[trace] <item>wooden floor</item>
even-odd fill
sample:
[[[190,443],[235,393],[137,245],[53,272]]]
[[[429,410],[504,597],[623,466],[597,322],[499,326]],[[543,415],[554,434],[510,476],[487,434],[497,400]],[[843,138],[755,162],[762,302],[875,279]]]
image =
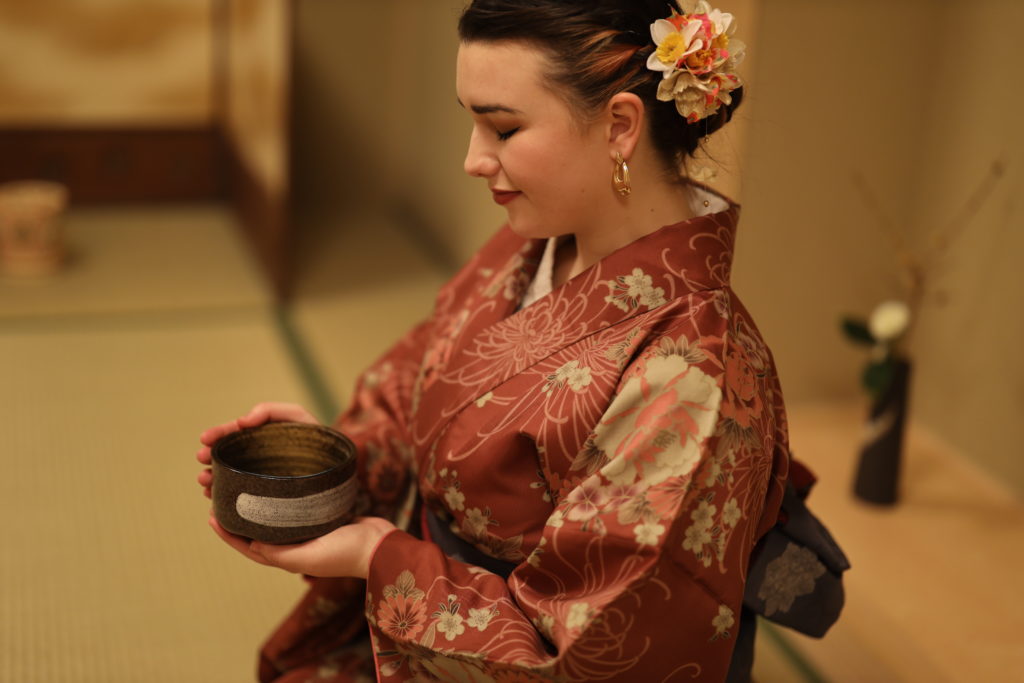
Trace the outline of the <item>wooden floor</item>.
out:
[[[794,647],[833,682],[871,682],[1024,682],[1024,502],[919,425],[911,425],[903,465],[901,502],[888,508],[857,501],[850,493],[856,462],[856,446],[861,430],[861,404],[821,403],[790,406],[791,431],[794,447],[819,475],[820,482],[810,499],[814,511],[828,523],[846,551],[854,567],[846,574],[847,604],[842,618],[822,642],[791,636]]]
[[[303,402],[326,418],[344,401],[359,370],[428,309],[442,274],[381,217],[353,215],[343,220],[311,220],[297,299],[285,316],[276,310],[229,213],[217,206],[137,207],[72,212],[67,225],[73,258],[64,274],[39,281],[0,279],[0,418],[4,546],[0,556],[0,681],[7,683],[208,681],[215,683],[252,680],[255,648],[303,589],[293,576],[257,567],[228,552],[205,527],[208,504],[194,484],[196,437],[205,426],[235,417],[260,399]],[[822,476],[811,503],[848,550],[855,568],[848,575],[848,609],[839,625],[823,641],[802,640],[783,630],[759,632],[755,673],[759,683],[814,681],[1024,681],[1021,579],[1024,519],[1020,504],[918,431],[911,440],[905,503],[889,511],[855,504],[847,492],[860,422],[859,404],[792,405],[793,444]]]

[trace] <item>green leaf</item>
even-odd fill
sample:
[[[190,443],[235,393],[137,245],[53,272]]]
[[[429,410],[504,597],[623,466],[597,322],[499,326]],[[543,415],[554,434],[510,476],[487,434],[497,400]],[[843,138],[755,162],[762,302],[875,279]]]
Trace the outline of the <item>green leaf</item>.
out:
[[[841,324],[843,332],[849,340],[855,343],[868,346],[872,346],[877,343],[875,339],[872,335],[865,321],[849,317],[844,317]]]
[[[891,356],[887,356],[884,360],[872,362],[866,367],[862,376],[862,382],[865,388],[876,398],[880,397],[888,387],[894,377],[895,363]]]

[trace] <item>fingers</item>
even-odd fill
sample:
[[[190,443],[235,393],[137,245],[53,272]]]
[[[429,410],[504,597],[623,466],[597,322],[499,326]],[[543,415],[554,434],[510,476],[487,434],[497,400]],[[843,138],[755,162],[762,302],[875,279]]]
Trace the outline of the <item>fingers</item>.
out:
[[[208,465],[212,464],[212,459],[211,448],[208,446],[204,446],[198,450],[196,454],[196,458],[201,464]]]
[[[291,421],[312,424],[319,424],[318,420],[304,408],[296,404],[269,402],[257,404],[249,413],[238,420],[239,425],[246,428],[258,426],[270,421]]]
[[[209,469],[207,469],[200,472],[200,473],[197,477],[197,481],[199,485],[207,488],[212,485],[213,477],[212,471]]]
[[[237,419],[205,430],[200,436],[200,441],[204,446],[211,447],[218,440],[227,434],[238,430],[242,428]]]
[[[305,570],[318,566],[323,561],[316,551],[311,550],[310,546],[315,546],[317,539],[308,542],[291,545],[275,545],[253,542],[249,549],[261,558],[265,564],[293,573],[306,573]]]
[[[244,428],[250,428],[258,426],[270,421],[287,421],[302,422],[310,424],[319,424],[318,420],[306,409],[296,404],[269,402],[257,404],[247,414],[237,419],[207,429],[200,436],[200,442],[207,448],[197,451],[197,459],[204,464],[209,464],[209,454],[208,449],[221,438],[228,434]]]

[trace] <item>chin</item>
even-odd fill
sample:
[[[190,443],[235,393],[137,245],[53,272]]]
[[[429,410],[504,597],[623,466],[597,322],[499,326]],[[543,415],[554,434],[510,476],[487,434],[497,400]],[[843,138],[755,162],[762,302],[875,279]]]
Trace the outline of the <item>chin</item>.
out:
[[[508,224],[511,230],[522,238],[531,239],[546,239],[571,233],[572,231],[568,229],[560,229],[555,226],[539,224],[533,221],[528,221],[516,218],[510,215],[508,218]]]

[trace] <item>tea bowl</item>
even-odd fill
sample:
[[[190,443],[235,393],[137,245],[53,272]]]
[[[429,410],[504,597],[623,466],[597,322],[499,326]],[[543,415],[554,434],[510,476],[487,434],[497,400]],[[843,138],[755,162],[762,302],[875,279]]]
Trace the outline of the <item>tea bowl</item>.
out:
[[[233,534],[272,544],[290,544],[302,542],[325,534],[352,520],[357,487],[355,447],[347,437],[327,427],[293,422],[271,422],[258,427],[240,430],[220,438],[212,448],[213,485],[211,493],[214,515],[222,527]]]

